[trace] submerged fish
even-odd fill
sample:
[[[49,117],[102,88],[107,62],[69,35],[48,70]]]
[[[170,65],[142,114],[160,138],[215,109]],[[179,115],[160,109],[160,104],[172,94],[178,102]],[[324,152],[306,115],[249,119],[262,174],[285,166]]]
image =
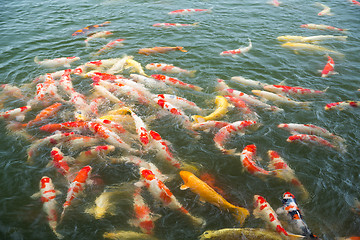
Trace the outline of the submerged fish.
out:
[[[341,53],[327,48],[312,44],[304,43],[287,42],[283,44],[280,46],[293,50],[297,55],[299,52],[300,51],[306,51],[316,53],[324,54],[328,53],[332,53],[342,57],[345,55]]]
[[[336,31],[345,33],[349,30],[345,29],[339,28],[327,25],[321,24],[304,24],[299,27],[304,28],[319,30],[325,30]]]
[[[347,109],[356,108],[360,106],[360,101],[356,101],[346,100],[348,101],[343,101],[337,102],[326,104],[325,109],[326,110],[332,110],[336,109],[339,110],[343,110]]]
[[[184,27],[197,26],[200,24],[197,22],[192,24],[188,24],[172,23],[157,23],[152,25],[152,26],[157,27],[169,28],[170,27]]]
[[[138,53],[141,54],[147,55],[159,53],[165,53],[170,51],[174,51],[178,50],[182,52],[187,52],[183,47],[177,46],[175,47],[162,47],[144,48],[139,50]]]
[[[208,230],[206,231],[201,235],[199,237],[200,240],[204,240],[208,239],[213,240],[240,240],[244,239],[251,240],[282,240],[282,238],[277,234],[271,231],[265,229],[259,228],[224,228],[226,229],[212,230]]]
[[[237,49],[224,51],[219,54],[222,55],[226,55],[234,57],[238,55],[237,54],[245,53],[249,51],[252,47],[252,43],[250,39],[249,40],[249,45],[246,47],[239,48]]]
[[[44,67],[53,68],[59,67],[61,66],[65,67],[70,68],[70,64],[73,62],[80,60],[80,57],[72,56],[74,57],[64,57],[52,59],[45,59],[41,61],[39,60],[37,56],[34,58],[34,62]]]
[[[172,15],[185,15],[195,13],[205,12],[210,13],[212,12],[212,8],[208,9],[181,9],[172,11],[167,14]]]
[[[107,21],[101,24],[97,24],[88,26],[84,28],[78,30],[73,33],[72,36],[75,36],[85,34],[88,32],[97,28],[106,26],[111,23],[109,22],[111,21]]]

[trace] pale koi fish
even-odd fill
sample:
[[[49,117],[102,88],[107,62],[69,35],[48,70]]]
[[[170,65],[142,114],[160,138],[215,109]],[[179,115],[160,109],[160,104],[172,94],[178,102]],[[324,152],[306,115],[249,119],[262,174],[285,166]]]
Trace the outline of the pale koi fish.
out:
[[[256,129],[258,126],[255,121],[235,121],[237,122],[230,123],[227,125],[221,128],[215,135],[213,139],[217,148],[221,150],[223,153],[227,154],[238,155],[236,154],[235,153],[236,149],[226,149],[225,146],[226,142],[230,139],[232,135],[236,134],[240,135],[244,135],[246,130],[249,129]]]
[[[101,106],[109,102],[108,99],[105,98],[101,96],[95,98],[90,101],[89,106],[92,112],[97,116],[99,115],[99,110],[100,106]]]
[[[321,72],[321,77],[326,77],[330,75],[338,74],[338,73],[334,71],[334,68],[335,64],[333,59],[328,55],[327,56],[328,60],[325,66]]]
[[[112,84],[107,82],[103,80],[98,81],[93,78],[93,87],[96,93],[101,96],[116,104],[121,104],[122,102],[119,98],[114,95],[109,89],[113,88]]]
[[[326,91],[327,90],[320,91],[322,90],[316,90],[300,87],[295,87],[283,85],[266,85],[265,87],[264,85],[264,90],[278,94],[287,94],[293,96],[301,97],[302,96],[319,96],[325,93]]]
[[[313,53],[326,54],[327,52],[327,54],[331,53],[339,56],[340,57],[344,57],[344,54],[327,48],[320,46],[312,44],[306,43],[288,42],[285,43],[280,46],[293,50],[296,53],[294,54],[299,54],[299,51],[305,51]]]
[[[239,54],[245,53],[250,51],[252,47],[252,43],[250,39],[249,40],[249,45],[246,47],[239,48],[237,49],[224,51],[219,54],[221,55],[225,55],[235,57],[236,57],[238,53]]]
[[[169,77],[164,75],[156,74],[150,76],[155,79],[163,82],[167,84],[178,88],[185,89],[193,90],[198,91],[202,91],[202,89],[201,87],[190,84],[183,82],[176,78]]]
[[[72,83],[71,76],[70,78],[71,69],[66,69],[68,70],[65,70],[63,75],[61,77],[59,81],[60,86],[62,87],[65,92],[69,95],[71,95],[71,94],[74,90]]]
[[[136,72],[144,76],[149,77],[144,71],[140,63],[134,60],[133,57],[130,57],[126,59],[125,69],[130,68],[132,68],[132,72]]]
[[[181,9],[172,11],[167,14],[172,15],[186,15],[194,13],[198,13],[205,12],[210,13],[212,12],[212,8],[208,9]]]
[[[199,22],[197,22],[192,24],[188,24],[172,23],[158,23],[151,25],[154,27],[160,27],[164,28],[175,27],[185,27],[198,26],[199,24]]]
[[[231,78],[231,80],[246,86],[248,86],[256,88],[262,88],[268,84],[262,83],[259,81],[257,81],[245,78],[241,76],[235,76]]]
[[[151,170],[143,168],[140,168],[140,175],[144,185],[145,185],[152,196],[156,199],[160,201],[164,206],[174,210],[177,210],[184,214],[191,219],[191,221],[197,225],[202,225],[205,223],[203,219],[194,216],[189,213],[181,204],[176,198],[167,186],[161,181],[157,178]],[[137,186],[142,186],[142,182],[138,182]]]
[[[37,89],[36,94],[34,98],[34,100],[30,100],[29,102],[37,103],[41,102],[42,104],[42,101],[52,99],[59,101],[64,101],[60,95],[58,94],[57,89],[56,83],[54,79],[51,74],[46,74],[46,80],[42,83],[38,83],[36,86]]]
[[[86,62],[84,65],[89,68],[97,69],[102,68],[109,68],[113,66],[120,58],[112,58],[110,59],[94,60],[95,61]]]
[[[63,235],[59,234],[56,229],[58,224],[57,203],[55,197],[56,199],[56,193],[59,191],[56,191],[52,182],[51,178],[45,176],[41,178],[39,186],[40,188],[40,192],[36,193],[31,196],[33,198],[41,197],[41,200],[43,204],[43,210],[47,215],[48,224],[58,239],[62,239]]]
[[[92,160],[97,159],[102,156],[105,156],[114,151],[115,151],[115,147],[111,145],[99,145],[101,146],[97,146],[91,147],[91,149],[81,152],[75,159],[75,163],[86,165],[84,164],[89,164]]]
[[[336,109],[339,110],[343,110],[352,108],[356,108],[360,106],[360,101],[356,101],[346,100],[348,101],[343,101],[337,102],[326,104],[325,109],[326,110],[332,110]]]
[[[178,50],[182,52],[186,52],[188,51],[182,48],[184,47],[177,46],[175,47],[162,47],[144,48],[139,50],[138,53],[141,54],[147,55],[159,53],[165,53],[170,51],[174,51]]]
[[[52,59],[45,59],[41,61],[39,60],[37,56],[34,58],[34,62],[44,67],[52,68],[61,67],[61,66],[65,67],[70,68],[70,64],[76,61],[80,60],[80,58],[75,56],[71,57],[64,57]]]
[[[10,84],[0,84],[0,89],[2,89],[1,94],[1,96],[4,95],[4,97],[13,97],[19,99],[24,99],[24,96],[21,89],[17,87]]]
[[[88,120],[93,114],[89,105],[87,102],[86,97],[82,94],[78,92],[74,91],[71,92],[69,103],[70,103],[74,105],[77,111],[77,112],[74,113],[77,114],[79,113],[81,115],[75,115],[75,118],[79,120]]]
[[[325,35],[321,35],[305,37],[301,36],[285,35],[283,36],[281,36],[277,37],[277,40],[282,41],[291,42],[310,43],[316,43],[320,41],[332,40],[345,41],[347,40],[347,36],[343,36]]]
[[[332,9],[324,4],[317,2],[314,4],[316,5],[323,8],[323,10],[318,13],[318,17],[319,16],[329,15],[330,16],[334,14],[330,12],[331,10]]]
[[[165,90],[169,88],[169,87],[166,83],[162,82],[161,82],[150,77],[143,76],[138,74],[130,74],[130,76],[133,80],[146,86],[147,87],[148,87],[155,90]]]
[[[192,118],[196,124],[197,123],[212,120],[217,120],[223,118],[229,110],[231,105],[230,105],[225,97],[218,95],[220,96],[216,96],[215,101],[216,108],[212,113],[207,116],[193,115]]]
[[[346,33],[344,32],[348,31],[348,29],[344,29],[335,27],[322,24],[304,24],[300,26],[300,27],[304,28],[320,30],[325,30],[336,31]]]
[[[88,42],[94,40],[92,39],[101,38],[105,38],[113,34],[111,31],[101,31],[99,32],[93,33],[88,35],[88,37],[84,40],[85,44],[88,48],[89,45]]]
[[[290,168],[286,162],[278,153],[278,152],[271,150],[267,151],[270,161],[270,162],[267,169],[271,170],[274,176],[288,183],[292,184],[300,190],[302,194],[302,198],[305,200],[308,199],[309,195],[308,191],[306,189],[296,176],[294,170]]]
[[[197,70],[191,70],[191,71],[177,67],[171,64],[161,63],[150,63],[145,66],[145,68],[149,70],[160,71],[167,73],[176,74],[184,74],[194,78],[196,71]]]
[[[102,140],[99,138],[87,136],[83,136],[79,135],[81,136],[74,136],[72,137],[68,140],[62,143],[64,145],[71,150],[75,151],[80,149],[83,148],[89,147],[98,144]]]
[[[346,150],[344,146],[336,146],[323,138],[316,135],[301,134],[298,134],[288,137],[287,142],[291,142],[289,143],[295,142],[299,142],[306,143],[311,145],[326,146],[330,148],[332,148],[343,153],[347,151]]]
[[[194,131],[195,130],[206,131],[213,130],[217,131],[223,127],[227,126],[230,123],[228,122],[222,121],[210,120],[208,121],[196,123],[193,123],[192,127]]]
[[[118,230],[120,231],[110,232],[106,232],[103,234],[103,238],[110,239],[118,240],[119,239],[134,239],[151,240],[158,240],[158,238],[152,237],[154,236],[148,234],[131,231]]]
[[[71,35],[74,36],[85,34],[90,31],[100,27],[104,27],[109,25],[107,24],[110,24],[110,21],[105,21],[104,23],[100,24],[91,25],[76,31]]]
[[[303,102],[295,101],[280,94],[276,94],[271,92],[258,90],[252,90],[252,93],[264,99],[272,101],[275,105],[282,106],[286,105],[294,107],[298,106],[303,108],[305,109],[309,109],[309,106],[311,102]]]
[[[109,50],[117,46],[123,46],[123,41],[126,39],[115,39],[117,40],[111,41],[108,43],[97,52],[93,55],[99,55],[104,52]]]
[[[246,171],[253,175],[261,177],[263,176],[267,176],[271,174],[272,173],[262,168],[255,162],[256,158],[256,151],[257,149],[255,145],[253,144],[249,145],[247,145],[240,154],[240,160],[243,167]]]
[[[175,95],[167,94],[158,94],[157,96],[169,102],[174,105],[178,106],[183,109],[186,110],[190,110],[196,112],[200,112],[203,110],[195,104],[196,103],[190,101],[185,98],[180,97]]]
[[[64,204],[63,205],[63,209],[60,220],[61,222],[63,218],[66,210],[72,203],[73,199],[77,198],[79,194],[80,193],[84,190],[86,183],[90,176],[92,170],[92,166],[85,166],[78,172],[75,178],[71,183],[68,189],[66,200]]]
[[[137,227],[139,227],[143,233],[148,234],[153,234],[153,230],[155,226],[154,223],[157,219],[161,217],[161,215],[155,214],[152,213],[150,208],[149,207],[145,202],[141,194],[142,190],[142,188],[137,187],[133,195],[133,204],[135,215],[134,219],[131,219],[128,221],[130,225]]]
[[[18,121],[24,121],[25,117],[25,115],[30,109],[31,111],[31,106],[29,105],[30,106],[25,106],[18,108],[12,109],[4,112],[0,112],[0,119],[8,120],[12,120],[15,119]]]

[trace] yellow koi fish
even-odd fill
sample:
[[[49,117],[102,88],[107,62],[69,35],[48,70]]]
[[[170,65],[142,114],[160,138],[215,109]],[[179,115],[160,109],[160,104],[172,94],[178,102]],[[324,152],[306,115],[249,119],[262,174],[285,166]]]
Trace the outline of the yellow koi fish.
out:
[[[199,115],[193,115],[192,117],[195,123],[203,122],[211,120],[215,120],[220,119],[228,112],[228,108],[231,106],[228,102],[226,98],[222,96],[216,96],[215,102],[216,106],[217,107],[215,111],[209,115],[204,117]]]
[[[297,54],[298,54],[298,51],[306,51],[324,53],[322,54],[328,53],[332,53],[342,57],[345,55],[341,53],[333,50],[327,49],[327,48],[311,44],[305,43],[287,42],[281,45],[281,46],[285,48],[288,48],[292,50]]]

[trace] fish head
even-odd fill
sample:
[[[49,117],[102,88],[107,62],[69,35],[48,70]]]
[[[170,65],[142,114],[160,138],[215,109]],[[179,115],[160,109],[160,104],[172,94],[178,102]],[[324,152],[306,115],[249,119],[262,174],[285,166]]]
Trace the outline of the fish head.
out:
[[[40,181],[40,187],[41,189],[45,189],[52,185],[52,181],[51,178],[47,177],[48,176],[43,176]]]
[[[259,195],[254,195],[254,208],[258,208],[262,205],[266,203],[267,203],[266,199],[263,197]]]
[[[155,175],[151,170],[144,168],[141,167],[140,169],[140,173],[141,177],[145,179],[150,181],[154,179],[155,179]]]
[[[184,182],[186,184],[188,181],[190,177],[190,176],[194,175],[190,172],[186,171],[181,171],[179,172],[180,176]]]
[[[282,203],[285,204],[291,203],[292,202],[296,203],[296,199],[294,195],[293,194],[289,192],[285,192],[283,195]]]

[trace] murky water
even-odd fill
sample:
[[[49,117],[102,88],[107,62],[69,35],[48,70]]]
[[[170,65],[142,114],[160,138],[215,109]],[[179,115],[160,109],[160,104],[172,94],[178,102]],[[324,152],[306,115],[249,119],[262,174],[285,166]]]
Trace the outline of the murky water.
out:
[[[214,107],[216,78],[224,79],[232,88],[251,94],[251,89],[228,80],[236,75],[270,84],[283,83],[290,86],[299,86],[320,90],[328,89],[323,97],[307,99],[313,102],[310,110],[286,107],[283,113],[276,114],[264,111],[258,111],[262,125],[257,131],[241,136],[236,136],[228,143],[229,148],[237,148],[240,152],[247,144],[255,144],[263,161],[260,165],[267,166],[266,152],[271,149],[278,151],[294,170],[310,194],[309,200],[298,202],[305,215],[305,220],[314,233],[324,239],[360,234],[360,218],[350,210],[353,206],[353,198],[360,197],[359,186],[359,124],[360,110],[355,108],[343,111],[324,111],[326,103],[359,99],[360,23],[359,16],[360,8],[347,1],[323,2],[332,8],[333,16],[317,16],[320,9],[313,2],[283,1],[279,8],[264,1],[180,1],[117,1],[113,0],[97,1],[56,1],[20,0],[4,2],[0,16],[2,31],[0,38],[0,83],[9,83],[19,87],[32,81],[35,77],[58,69],[49,70],[38,66],[34,61],[35,56],[49,59],[66,56],[77,56],[82,59],[71,66],[76,66],[91,60],[120,57],[130,55],[144,66],[152,62],[165,62],[187,69],[198,70],[195,78],[182,77],[181,80],[203,87],[203,92],[176,90],[175,94],[193,101],[210,113]],[[48,225],[40,201],[30,199],[31,195],[39,190],[39,181],[44,174],[52,178],[55,185],[62,193],[57,196],[60,207],[65,200],[68,183],[51,167],[46,167],[48,161],[50,148],[44,148],[36,159],[36,164],[30,165],[26,163],[29,142],[5,129],[7,122],[1,121],[0,164],[0,239],[55,239]],[[237,205],[253,210],[253,195],[258,194],[264,196],[275,209],[281,206],[281,196],[287,190],[299,195],[294,187],[272,178],[262,180],[243,171],[239,158],[222,154],[214,145],[212,133],[202,132],[199,141],[190,136],[170,117],[164,116],[156,120],[147,122],[148,127],[160,133],[162,137],[172,143],[176,156],[187,163],[196,164],[203,172],[210,173],[216,178],[216,185],[224,191],[228,200]],[[104,232],[119,230],[140,231],[126,223],[132,216],[132,198],[119,198],[116,214],[97,220],[83,212],[102,191],[104,186],[135,181],[139,176],[137,168],[130,164],[111,164],[103,162],[93,162],[93,178],[100,179],[102,184],[89,186],[68,213],[57,230],[68,239],[101,239]],[[156,221],[155,236],[161,239],[196,239],[203,231],[239,226],[232,215],[209,204],[201,204],[197,196],[189,190],[180,191],[181,178],[157,161],[153,155],[147,154],[144,158],[157,164],[164,173],[174,174],[174,179],[166,184],[182,204],[192,213],[205,219],[207,223],[203,229],[197,228],[178,212],[162,207],[147,196],[153,211],[163,216]],[[327,41],[320,45],[344,53],[344,58],[334,56],[335,70],[340,74],[321,79],[319,72],[327,61],[322,54],[295,54],[290,50],[282,48],[276,37],[282,35],[297,35],[308,36],[326,34],[342,35],[341,33],[304,29],[299,26],[308,23],[324,24],[349,29],[347,42]],[[325,128],[347,140],[347,153],[341,153],[329,148],[287,143],[288,132],[277,128],[278,123],[310,123]],[[114,31],[114,35],[106,39],[94,40],[86,49],[83,37],[71,37],[73,32],[86,26],[105,22],[112,21],[105,29]],[[137,53],[138,49],[155,46],[182,46],[188,51],[146,56]],[[237,58],[219,56],[220,52],[248,45],[248,38],[252,40],[253,46],[250,52]],[[110,40],[125,38],[124,46],[109,51],[97,58],[92,55]],[[212,8],[212,12],[176,17],[166,13],[183,8]],[[200,23],[198,27],[170,28],[166,29],[151,27],[155,22]],[[86,95],[90,89],[91,80],[73,76],[74,88]],[[136,112],[144,119],[158,113],[153,109],[135,105]],[[251,216],[245,222],[245,227],[264,227],[264,222]],[[21,100],[12,100],[4,103],[4,111],[25,105]],[[230,111],[224,120],[231,122],[241,120],[236,111]],[[37,137],[47,136],[34,128],[30,132]],[[25,120],[31,120],[38,112],[30,112]],[[35,94],[35,88],[28,89],[28,96]],[[65,116],[61,115],[51,121],[65,120]]]

